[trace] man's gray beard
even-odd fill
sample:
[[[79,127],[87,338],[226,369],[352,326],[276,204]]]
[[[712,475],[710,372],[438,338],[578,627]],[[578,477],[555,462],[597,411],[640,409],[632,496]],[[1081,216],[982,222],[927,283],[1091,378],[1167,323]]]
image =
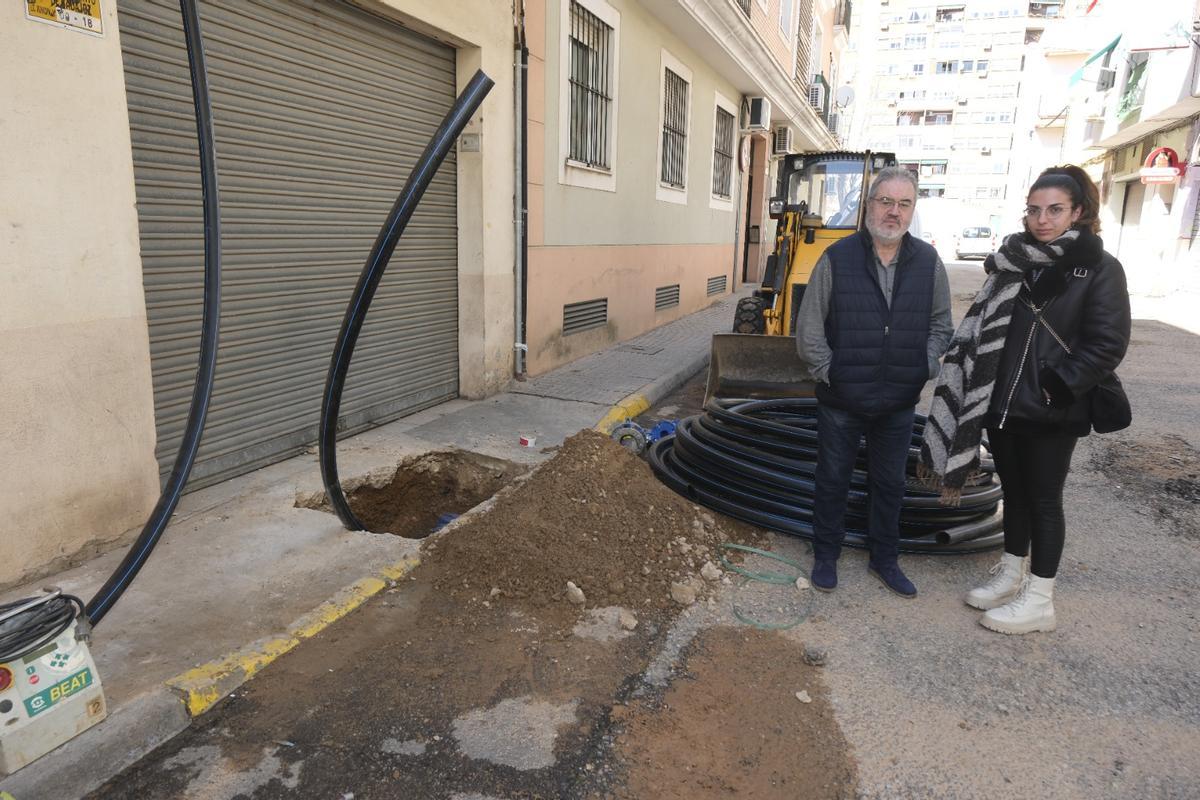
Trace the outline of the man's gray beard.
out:
[[[874,240],[886,245],[890,245],[900,242],[908,229],[902,229],[896,236],[889,236],[885,235],[880,231],[871,223],[867,222],[866,226],[868,231]]]

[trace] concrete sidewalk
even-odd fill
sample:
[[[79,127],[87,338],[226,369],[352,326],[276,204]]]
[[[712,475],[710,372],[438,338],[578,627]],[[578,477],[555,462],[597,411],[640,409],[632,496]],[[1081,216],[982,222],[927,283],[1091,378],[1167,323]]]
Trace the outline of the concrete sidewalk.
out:
[[[109,708],[106,721],[7,778],[0,785],[18,800],[80,797],[169,738],[266,665],[402,577],[418,563],[418,542],[389,535],[345,531],[332,514],[295,507],[296,498],[322,489],[315,448],[312,452],[184,496],[156,551],[122,599],[96,630],[92,649]],[[609,426],[643,411],[707,365],[710,335],[729,330],[737,300],[748,288],[700,311],[534,379],[514,383],[507,392],[479,401],[455,400],[340,442],[337,459],[344,482],[392,470],[401,459],[434,450],[457,448],[531,465],[550,457],[540,451],[587,427]],[[80,566],[6,593],[0,600],[31,596],[49,584],[88,599],[125,556],[124,544]],[[522,434],[536,436],[536,448],[522,448],[517,441]]]

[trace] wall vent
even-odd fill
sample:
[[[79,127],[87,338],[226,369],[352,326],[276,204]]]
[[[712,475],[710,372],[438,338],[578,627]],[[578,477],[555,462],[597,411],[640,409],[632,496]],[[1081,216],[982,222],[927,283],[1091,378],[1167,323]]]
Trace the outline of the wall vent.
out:
[[[712,277],[707,280],[707,296],[724,293],[727,285],[727,276],[723,275]]]
[[[568,335],[607,325],[607,297],[593,300],[564,305],[563,310],[563,334]]]
[[[675,284],[656,288],[655,293],[655,310],[660,311],[669,308],[678,306],[680,302],[680,284]]]

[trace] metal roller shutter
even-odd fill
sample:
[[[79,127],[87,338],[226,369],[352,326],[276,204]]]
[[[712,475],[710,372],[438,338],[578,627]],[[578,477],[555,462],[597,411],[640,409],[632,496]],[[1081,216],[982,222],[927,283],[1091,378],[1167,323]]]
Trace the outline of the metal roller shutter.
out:
[[[355,7],[331,0],[221,0],[200,3],[212,93],[222,212],[223,282],[220,348],[213,402],[190,486],[199,487],[288,457],[315,441],[323,383],[341,317],[369,249],[406,176],[456,95],[454,50]],[[179,446],[197,364],[200,325],[203,252],[199,173],[191,96],[178,4],[166,0],[120,0],[119,13],[131,127],[154,386],[159,465],[169,467]],[[355,351],[342,405],[342,429],[359,430],[452,398],[458,391],[456,167],[451,154],[431,185],[390,263]]]

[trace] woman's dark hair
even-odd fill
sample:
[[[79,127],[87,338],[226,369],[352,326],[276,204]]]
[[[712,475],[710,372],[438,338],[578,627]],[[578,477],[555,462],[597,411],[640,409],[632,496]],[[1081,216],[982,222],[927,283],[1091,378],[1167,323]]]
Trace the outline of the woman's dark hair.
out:
[[[1083,169],[1075,165],[1065,165],[1044,170],[1030,188],[1029,192],[1051,188],[1061,189],[1070,196],[1074,207],[1080,207],[1083,211],[1073,227],[1089,230],[1096,235],[1100,233],[1099,211],[1100,205],[1098,187]]]

